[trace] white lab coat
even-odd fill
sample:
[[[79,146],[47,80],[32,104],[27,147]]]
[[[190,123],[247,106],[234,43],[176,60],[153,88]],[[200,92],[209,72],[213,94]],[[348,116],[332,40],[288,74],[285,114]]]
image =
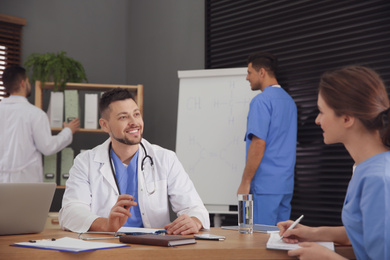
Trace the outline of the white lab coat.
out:
[[[42,154],[46,155],[50,155],[58,152],[64,148],[72,142],[72,133],[70,128],[65,128],[57,136],[52,136],[49,121],[46,113],[37,107],[29,103],[25,97],[15,95],[4,99],[0,103],[0,182],[43,182]]]
[[[208,213],[192,182],[179,161],[175,153],[150,143],[143,139],[142,141],[149,156],[153,158],[155,168],[155,182],[148,162],[145,167],[145,178],[141,170],[141,162],[144,156],[143,148],[139,148],[138,163],[138,201],[144,228],[161,228],[170,223],[169,207],[168,202],[170,201],[174,212],[178,215],[185,214],[196,217],[201,221],[203,228],[208,229],[210,225]],[[88,231],[93,221],[99,217],[108,217],[111,209],[116,202],[119,195],[109,160],[108,150],[111,139],[91,150],[82,153],[77,156],[73,166],[70,171],[70,176],[67,181],[61,209],[59,215],[59,221],[62,229],[78,232],[84,232]],[[156,188],[153,194],[147,194],[153,190],[156,181]]]

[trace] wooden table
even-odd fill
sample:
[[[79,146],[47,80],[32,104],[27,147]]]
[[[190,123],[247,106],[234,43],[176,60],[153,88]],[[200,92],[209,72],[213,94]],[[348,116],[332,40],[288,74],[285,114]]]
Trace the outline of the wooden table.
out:
[[[155,259],[200,259],[204,260],[213,259],[296,259],[288,256],[287,251],[269,250],[265,248],[269,235],[260,233],[248,234],[240,234],[236,231],[232,230],[226,230],[219,228],[211,228],[211,230],[202,232],[225,236],[227,240],[221,241],[217,241],[197,240],[196,244],[178,246],[176,247],[165,247],[141,245],[132,245],[128,247],[113,249],[108,249],[77,253],[63,252],[51,250],[37,249],[9,246],[17,242],[26,242],[30,240],[48,239],[55,238],[70,237],[77,238],[79,234],[55,229],[47,229],[39,234],[0,236],[0,259],[26,259],[30,260],[37,259],[43,260],[48,259],[52,260],[69,259],[115,259]],[[353,259],[354,255],[351,246],[336,246],[336,251],[349,259]],[[119,239],[108,239],[106,240],[94,240],[101,242],[119,243]]]

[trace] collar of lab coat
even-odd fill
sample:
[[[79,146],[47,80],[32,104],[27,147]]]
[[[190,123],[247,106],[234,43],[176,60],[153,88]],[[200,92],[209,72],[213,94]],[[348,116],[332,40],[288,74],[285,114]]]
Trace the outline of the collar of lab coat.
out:
[[[119,192],[114,178],[109,159],[108,149],[111,142],[111,138],[108,138],[104,143],[97,147],[96,148],[96,152],[94,156],[94,161],[102,164],[102,167],[100,168],[100,172],[107,181],[118,194],[119,196]],[[144,156],[144,152],[142,148],[141,149],[139,144],[139,150],[138,163],[137,168],[138,166],[138,172],[142,171],[141,170],[140,167],[141,161]],[[142,138],[141,142],[146,146],[148,146],[148,142]]]
[[[12,95],[8,97],[3,99],[1,102],[8,103],[28,103],[28,102],[27,98],[22,96],[16,95]]]

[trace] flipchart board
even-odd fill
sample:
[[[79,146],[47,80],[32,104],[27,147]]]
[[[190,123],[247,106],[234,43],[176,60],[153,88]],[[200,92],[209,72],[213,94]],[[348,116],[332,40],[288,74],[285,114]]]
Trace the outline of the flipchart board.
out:
[[[176,149],[177,155],[194,184],[204,203],[211,213],[221,213],[228,211],[229,205],[237,205],[236,193],[240,183],[245,164],[245,138],[247,116],[251,99],[260,92],[251,90],[250,85],[246,80],[247,68],[235,68],[233,69],[222,69],[178,71],[180,83],[179,92]]]

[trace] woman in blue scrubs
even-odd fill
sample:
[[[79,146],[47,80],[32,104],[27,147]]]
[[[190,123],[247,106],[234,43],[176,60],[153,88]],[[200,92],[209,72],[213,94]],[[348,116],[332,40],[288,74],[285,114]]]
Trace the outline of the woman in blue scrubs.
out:
[[[324,144],[343,143],[355,163],[352,177],[349,184],[342,212],[343,227],[310,227],[298,224],[294,229],[286,230],[294,222],[288,221],[277,223],[284,241],[290,243],[300,242],[302,248],[287,252],[291,256],[296,256],[300,259],[344,259],[343,257],[328,249],[310,241],[331,241],[346,245],[351,244],[357,259],[390,259],[390,121],[390,106],[388,96],[383,82],[377,73],[370,69],[359,66],[351,66],[322,74],[319,86],[318,105],[319,113],[315,122],[323,129]]]

